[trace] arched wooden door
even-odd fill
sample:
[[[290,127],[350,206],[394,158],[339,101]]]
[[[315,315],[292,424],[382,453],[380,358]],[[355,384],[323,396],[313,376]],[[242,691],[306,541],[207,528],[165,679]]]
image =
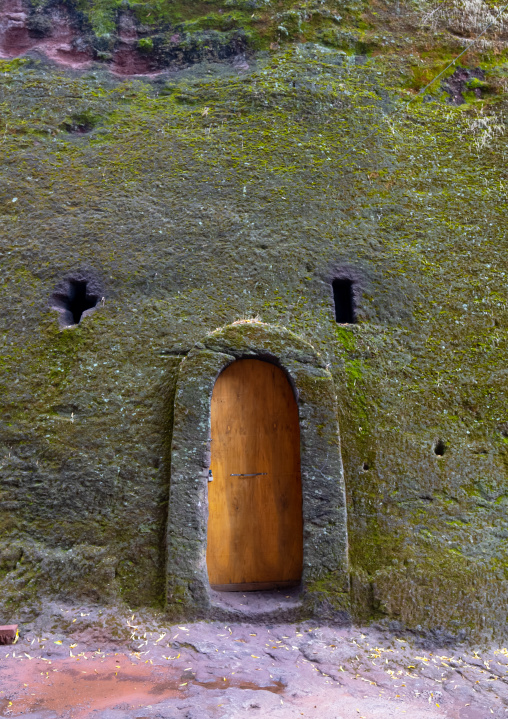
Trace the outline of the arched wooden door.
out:
[[[302,497],[300,467],[300,440],[298,410],[292,390],[283,371],[274,365],[258,360],[245,359],[234,362],[219,375],[213,391],[211,407],[211,476],[208,485],[209,514],[208,519],[207,561],[209,580],[212,588],[224,591],[244,591],[296,585],[300,582],[302,569]]]

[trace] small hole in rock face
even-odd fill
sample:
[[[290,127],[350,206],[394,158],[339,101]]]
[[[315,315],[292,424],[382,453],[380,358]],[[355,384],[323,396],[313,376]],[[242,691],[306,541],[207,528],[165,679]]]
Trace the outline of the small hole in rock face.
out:
[[[503,437],[508,438],[508,422],[504,422],[506,423],[499,424],[497,428],[500,433],[501,433]]]
[[[446,447],[443,441],[444,440],[438,439],[440,440],[437,440],[434,446],[434,453],[438,456],[443,456],[446,450]]]
[[[356,321],[354,304],[353,285],[353,281],[349,279],[336,279],[332,282],[335,310],[335,317],[338,324],[346,324],[353,323]]]
[[[366,462],[364,462],[362,466],[363,471],[368,471],[370,468],[369,464]]]
[[[62,128],[70,133],[77,134],[85,134],[92,131],[97,125],[101,119],[101,117],[89,111],[83,111],[85,112],[75,113],[63,123]]]
[[[98,295],[91,291],[88,280],[71,278],[67,281],[65,290],[55,291],[52,296],[52,306],[63,314],[63,321],[66,326],[70,326],[78,324],[86,311],[96,307],[100,299]]]

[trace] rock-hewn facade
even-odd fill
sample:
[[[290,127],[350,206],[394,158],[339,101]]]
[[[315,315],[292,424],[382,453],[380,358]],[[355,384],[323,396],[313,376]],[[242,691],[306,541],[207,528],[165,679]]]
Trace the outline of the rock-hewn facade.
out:
[[[456,1],[446,21],[425,7],[343,6],[330,2],[304,10],[294,2],[284,10],[269,3],[227,10],[221,1],[207,16],[188,2],[185,17],[152,17],[140,9],[67,9],[65,22],[56,21],[57,5],[5,6],[0,21],[1,166],[2,382],[0,505],[0,617],[5,623],[34,611],[50,596],[206,613],[212,605],[203,578],[203,518],[191,507],[197,534],[180,544],[177,515],[183,482],[198,480],[213,377],[231,357],[267,351],[294,381],[301,412],[304,489],[327,481],[332,544],[314,552],[308,540],[302,611],[329,616],[395,620],[409,627],[502,634],[506,620],[508,416],[506,405],[506,237],[504,37],[499,23],[461,61],[467,69],[426,90],[425,101],[415,95],[464,45],[463,35],[481,32],[481,20],[459,15]],[[348,276],[354,285],[356,323],[339,325],[335,320],[331,282]],[[334,461],[323,470],[321,441],[330,443]],[[120,65],[127,48],[146,65]],[[182,413],[182,402],[200,409],[192,420]]]

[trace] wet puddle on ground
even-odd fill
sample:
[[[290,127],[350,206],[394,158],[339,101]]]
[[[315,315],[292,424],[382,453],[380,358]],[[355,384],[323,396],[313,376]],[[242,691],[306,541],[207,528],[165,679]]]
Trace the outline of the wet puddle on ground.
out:
[[[285,685],[280,681],[276,681],[270,685],[265,685],[261,686],[251,682],[245,681],[232,681],[227,678],[224,680],[218,680],[207,682],[194,681],[193,684],[209,689],[215,690],[218,689],[226,689],[231,687],[240,689],[259,690],[268,691],[277,694],[284,692]]]
[[[11,716],[34,711],[53,711],[59,714],[64,714],[72,709],[75,719],[87,717],[92,710],[104,710],[121,704],[123,708],[136,709],[181,696],[193,685],[210,690],[225,690],[233,688],[268,691],[277,694],[284,692],[284,684],[277,680],[263,686],[243,679],[219,678],[208,681],[197,681],[193,672],[182,672],[176,668],[147,664],[134,664],[125,654],[102,659],[84,660],[69,666],[69,660],[53,660],[50,664],[39,659],[12,665],[8,676],[2,676],[2,688],[6,693],[0,697],[0,714],[8,710]],[[10,686],[17,688],[10,692]]]
[[[112,657],[102,660],[81,661],[77,668],[67,666],[65,661],[53,661],[50,667],[47,662],[35,660],[29,663],[17,664],[14,678],[18,687],[23,686],[24,690],[11,694],[12,705],[7,704],[12,715],[30,711],[52,710],[60,714],[74,708],[73,717],[86,716],[90,711],[110,708],[120,703],[126,704],[131,708],[138,708],[173,697],[181,696],[183,687],[179,687],[179,680],[175,673],[161,667],[141,664],[134,664],[124,655],[119,660]],[[8,680],[3,683],[8,697]]]

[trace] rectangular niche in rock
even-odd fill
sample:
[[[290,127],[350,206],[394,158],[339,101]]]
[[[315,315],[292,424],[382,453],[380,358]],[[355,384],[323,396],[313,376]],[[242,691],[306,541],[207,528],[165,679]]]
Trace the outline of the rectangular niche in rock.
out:
[[[335,316],[337,323],[344,324],[356,322],[354,302],[353,281],[350,279],[343,278],[333,280],[332,284],[335,309]]]

